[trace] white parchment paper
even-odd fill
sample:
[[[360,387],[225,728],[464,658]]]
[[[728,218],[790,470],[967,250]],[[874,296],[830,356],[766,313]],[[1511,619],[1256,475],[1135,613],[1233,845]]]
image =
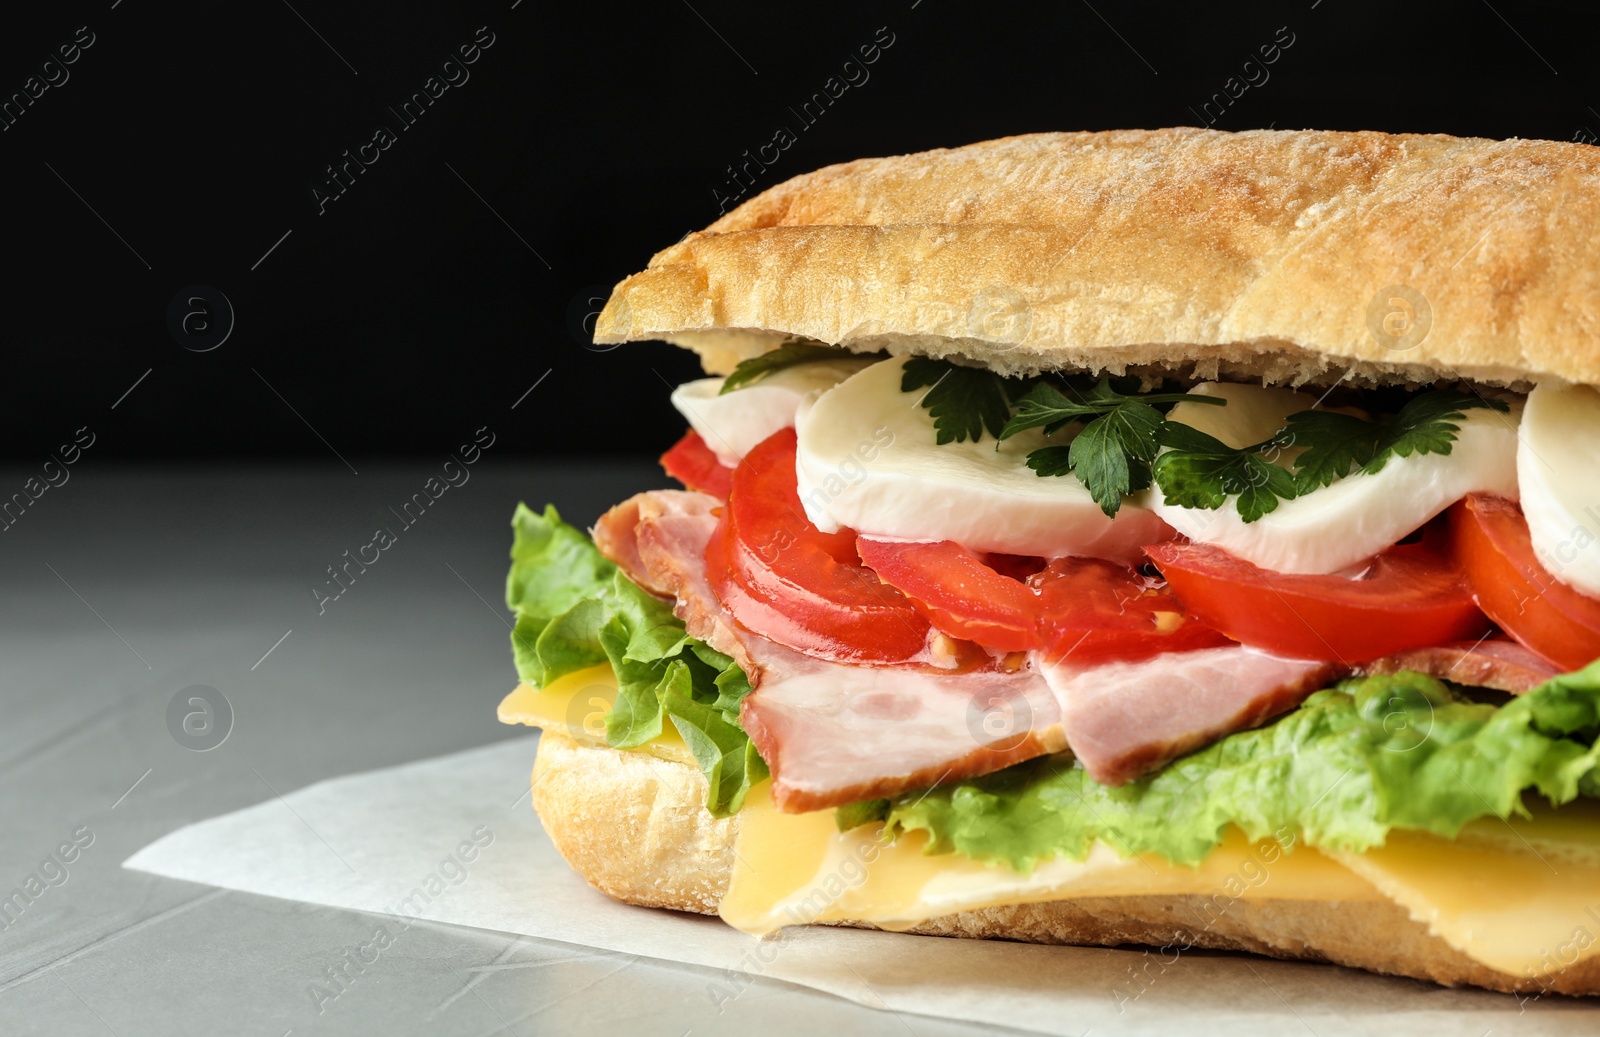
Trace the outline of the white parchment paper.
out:
[[[703,985],[708,1012],[761,977],[802,985],[870,1006],[1059,1034],[1097,1033],[1314,1035],[1421,1033],[1592,1034],[1600,1030],[1600,1007],[1572,999],[1510,997],[1478,991],[1453,991],[1329,967],[1198,952],[1168,954],[942,939],[819,927],[789,930],[778,940],[758,941],[709,918],[623,906],[593,891],[565,865],[541,830],[529,804],[528,782],[537,739],[531,736],[406,765],[329,780],[171,833],[135,854],[124,867],[255,894],[514,933],[708,968],[688,981]]]

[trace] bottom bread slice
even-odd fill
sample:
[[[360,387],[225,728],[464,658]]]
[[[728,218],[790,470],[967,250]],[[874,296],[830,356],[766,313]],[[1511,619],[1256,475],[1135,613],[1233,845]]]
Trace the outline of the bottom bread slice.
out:
[[[918,934],[1093,946],[1198,947],[1336,964],[1449,985],[1474,985],[1504,992],[1600,995],[1600,957],[1593,957],[1551,975],[1517,976],[1494,970],[1468,957],[1436,937],[1400,907],[1387,901],[1240,900],[1199,933],[1185,921],[1198,916],[1202,896],[1155,895],[1082,898],[981,909],[931,919],[907,931]],[[732,875],[738,817],[717,819],[704,809],[705,780],[696,767],[646,754],[580,744],[561,732],[543,733],[533,776],[533,804],[556,849],[591,885],[615,899],[644,906],[715,914]]]

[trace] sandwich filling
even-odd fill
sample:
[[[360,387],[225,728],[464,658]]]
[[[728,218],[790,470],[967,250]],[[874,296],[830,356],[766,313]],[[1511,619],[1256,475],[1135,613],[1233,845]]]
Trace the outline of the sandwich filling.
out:
[[[1311,393],[1230,383],[1175,385],[1059,373],[1019,379],[929,358],[864,357],[795,342],[673,394],[691,429],[661,462],[686,489],[647,491],[607,512],[589,535],[519,506],[507,593],[521,687],[501,708],[505,720],[560,726],[577,740],[692,759],[708,780],[707,809],[720,817],[742,812],[741,840],[824,841],[830,854],[886,853],[902,863],[874,866],[881,879],[828,898],[825,912],[788,912],[784,893],[737,875],[722,913],[744,929],[846,917],[896,924],[995,903],[1210,887],[1195,877],[1229,854],[1284,856],[1311,877],[1276,883],[1277,896],[1319,882],[1345,899],[1394,898],[1458,948],[1501,971],[1549,974],[1534,944],[1572,942],[1552,927],[1516,934],[1445,907],[1425,868],[1471,849],[1482,860],[1561,857],[1551,896],[1580,898],[1600,873],[1600,834],[1588,802],[1600,795],[1600,666],[1600,551],[1591,550],[1590,460],[1600,454],[1600,398],[1587,388],[1540,384],[1525,396],[1470,386]],[[791,863],[793,895],[810,896],[805,867]]]

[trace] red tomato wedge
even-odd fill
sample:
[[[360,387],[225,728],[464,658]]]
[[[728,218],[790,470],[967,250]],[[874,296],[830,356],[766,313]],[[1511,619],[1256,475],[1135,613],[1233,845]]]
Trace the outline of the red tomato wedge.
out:
[[[1062,558],[1040,567],[1006,555],[986,559],[954,542],[899,543],[860,537],[856,545],[863,561],[887,583],[904,592],[939,631],[1003,651],[1045,650],[1052,661],[1068,657],[1076,664],[1148,657],[1159,653],[1225,645],[1228,639],[1210,627],[1184,616],[1177,601],[1163,585],[1119,564],[1098,559]],[[1002,573],[1029,571],[1024,580]]]
[[[1503,498],[1475,493],[1453,507],[1450,516],[1455,556],[1482,610],[1516,640],[1566,670],[1578,670],[1600,656],[1600,602],[1557,580],[1539,561],[1532,548],[1529,530],[1519,505]]]
[[[743,627],[791,648],[823,657],[875,663],[911,662],[926,651],[931,625],[900,593],[859,563],[853,531],[824,534],[807,520],[797,494],[795,468],[796,434],[786,428],[759,444],[734,471],[728,504],[706,554],[708,574],[717,597]]]
[[[705,492],[726,500],[730,491],[733,469],[724,466],[696,432],[690,429],[683,438],[658,459],[666,473],[690,489]]]
[[[1144,548],[1189,612],[1242,643],[1293,658],[1358,663],[1414,648],[1477,638],[1490,628],[1468,585],[1443,548],[1441,530],[1435,528],[1418,543],[1395,545],[1374,558],[1362,577],[1285,574],[1264,570],[1211,544],[1168,542]]]

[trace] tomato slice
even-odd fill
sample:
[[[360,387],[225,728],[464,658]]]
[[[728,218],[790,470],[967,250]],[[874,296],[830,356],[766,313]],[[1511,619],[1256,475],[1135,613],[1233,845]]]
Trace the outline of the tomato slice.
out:
[[[874,663],[912,662],[927,651],[930,624],[899,591],[881,582],[873,572],[860,564],[852,530],[827,535],[808,522],[797,494],[795,468],[796,434],[785,428],[758,445],[734,471],[728,503],[706,555],[708,574],[717,597],[741,625],[778,643],[809,654]]]
[[[1374,558],[1363,576],[1352,580],[1338,575],[1285,574],[1264,570],[1211,544],[1168,542],[1144,548],[1188,611],[1240,642],[1289,657],[1350,663],[1368,661],[1403,650],[1477,638],[1490,628],[1468,585],[1444,549],[1442,529],[1434,528],[1417,543],[1395,545]]]
[[[667,474],[690,489],[708,493],[726,500],[730,491],[733,469],[722,464],[695,430],[690,429],[673,447],[660,457],[659,462]]]
[[[1061,557],[1041,569],[1030,560],[1004,556],[985,558],[953,542],[899,543],[860,537],[856,545],[863,561],[887,583],[904,592],[939,631],[1003,651],[1045,650],[1052,662],[1070,656],[1074,664],[1149,657],[1158,653],[1231,644],[1221,633],[1184,615],[1177,601],[1161,582],[1140,576],[1135,570],[1107,560]],[[1028,572],[1024,580],[1005,574]]]
[[[1128,566],[1102,559],[1069,557],[1054,559],[1043,572],[1029,579],[1040,591],[1046,658],[1052,662],[1069,660],[1076,665],[1148,658],[1157,654],[1223,646],[1234,643],[1224,634],[1186,611],[1165,581],[1144,576]]]
[[[886,583],[905,593],[939,631],[1004,651],[1024,651],[1042,647],[1039,595],[1022,582],[999,572],[977,554],[949,540],[933,543],[902,543],[859,537],[855,545],[862,561]]]
[[[1504,498],[1474,493],[1453,507],[1450,516],[1455,555],[1482,610],[1520,643],[1564,669],[1578,670],[1600,656],[1600,602],[1557,580],[1539,561],[1533,550],[1529,529],[1518,505]]]

